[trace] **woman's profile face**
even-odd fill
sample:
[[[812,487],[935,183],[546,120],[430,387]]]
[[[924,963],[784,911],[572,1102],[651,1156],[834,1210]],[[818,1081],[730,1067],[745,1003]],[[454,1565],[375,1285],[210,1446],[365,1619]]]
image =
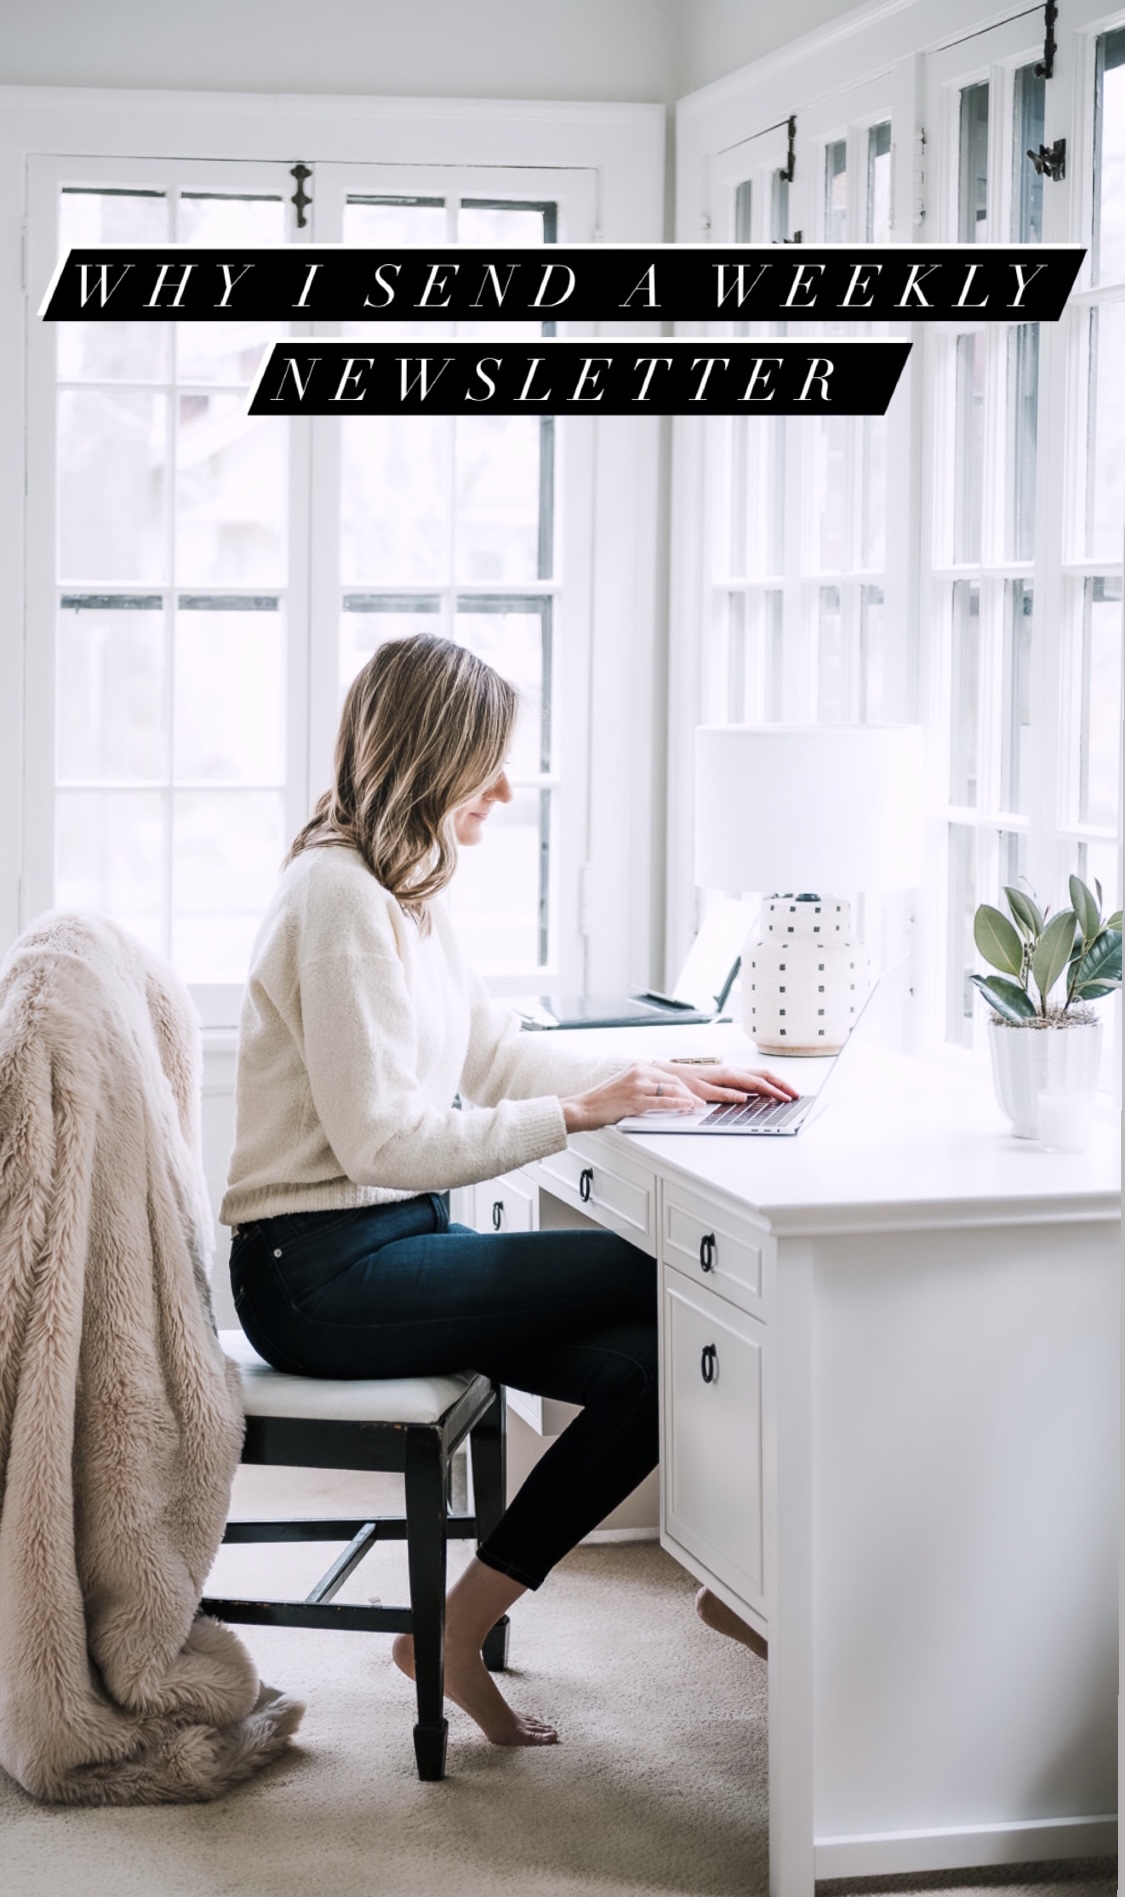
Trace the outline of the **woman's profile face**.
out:
[[[512,793],[506,770],[502,769],[497,776],[471,798],[454,810],[453,828],[459,844],[467,847],[481,842],[485,822],[496,802],[505,803],[511,801]]]

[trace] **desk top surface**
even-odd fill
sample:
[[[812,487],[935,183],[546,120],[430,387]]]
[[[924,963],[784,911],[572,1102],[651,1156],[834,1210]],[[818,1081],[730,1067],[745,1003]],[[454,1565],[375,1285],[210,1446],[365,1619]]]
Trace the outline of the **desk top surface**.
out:
[[[594,1136],[651,1165],[664,1176],[723,1191],[744,1201],[777,1231],[814,1233],[989,1223],[1032,1223],[1115,1218],[1120,1208],[1120,1134],[1117,1114],[1096,1119],[1090,1146],[1084,1153],[1057,1152],[1012,1135],[995,1101],[987,1072],[956,1070],[858,1043],[819,1114],[793,1138],[605,1133]],[[566,1035],[567,1041],[645,1058],[708,1052],[780,1073],[803,1092],[819,1089],[830,1062],[758,1056],[736,1028],[707,1027],[691,1029],[582,1031]]]

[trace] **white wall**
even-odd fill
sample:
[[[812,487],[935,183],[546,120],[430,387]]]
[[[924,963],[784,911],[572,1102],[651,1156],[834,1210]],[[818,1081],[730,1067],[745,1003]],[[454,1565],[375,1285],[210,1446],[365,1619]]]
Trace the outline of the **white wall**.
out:
[[[784,45],[849,14],[870,10],[866,0],[859,7],[840,0],[786,0],[786,5],[767,7],[755,0],[681,0],[681,27],[677,61],[677,91],[680,96],[710,83]]]
[[[854,9],[838,0],[789,0],[785,7],[768,8],[758,0],[517,0],[236,0],[60,0],[39,6],[8,0],[9,19],[0,40],[0,83],[200,90],[669,102]]]
[[[50,0],[46,6],[10,0],[0,46],[0,83],[197,90],[669,102],[678,91],[679,0],[439,0],[235,0]]]

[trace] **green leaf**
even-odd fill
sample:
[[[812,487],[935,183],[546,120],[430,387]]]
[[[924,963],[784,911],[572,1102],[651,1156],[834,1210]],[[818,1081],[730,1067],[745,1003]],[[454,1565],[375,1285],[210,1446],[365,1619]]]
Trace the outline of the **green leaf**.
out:
[[[1031,971],[1042,1000],[1045,1012],[1049,992],[1067,965],[1073,946],[1078,923],[1075,913],[1069,909],[1059,912],[1048,921],[1032,955]]]
[[[1000,976],[987,977],[975,974],[970,978],[986,998],[997,1014],[1007,1021],[1014,1024],[1034,1018],[1036,1014],[1035,1005],[1024,989],[1017,984]]]
[[[1075,875],[1069,877],[1069,887],[1072,906],[1077,917],[1084,945],[1091,943],[1098,934],[1101,924],[1100,909],[1092,893],[1082,879]]]
[[[1114,930],[1120,932],[1122,929],[1122,912],[1120,909],[1107,919],[1106,925],[1107,929]]]
[[[1076,998],[1084,1002],[1092,1001],[1119,991],[1121,984],[1120,979],[1114,982],[1095,982],[1082,989]]]
[[[1035,901],[1020,890],[1012,886],[1004,886],[1004,892],[1017,925],[1025,936],[1033,942],[1038,939],[1043,927],[1043,918]]]
[[[982,904],[977,909],[974,920],[974,939],[978,949],[986,961],[1006,974],[1018,976],[1022,972],[1023,954],[1021,939],[1014,926],[1002,912],[988,904]]]
[[[1122,973],[1122,936],[1120,930],[1106,927],[1083,956],[1075,974],[1073,992],[1075,998],[1096,998],[1089,993],[1095,986],[1101,994],[1121,985]]]

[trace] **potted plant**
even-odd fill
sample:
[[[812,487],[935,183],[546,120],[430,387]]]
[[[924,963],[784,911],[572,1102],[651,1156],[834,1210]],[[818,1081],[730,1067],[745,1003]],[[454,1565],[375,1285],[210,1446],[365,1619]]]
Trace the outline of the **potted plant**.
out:
[[[1018,1137],[1040,1139],[1051,1145],[1081,1147],[1086,1141],[1099,1064],[1101,1025],[1092,1003],[1122,987],[1122,912],[1103,920],[1101,885],[1095,881],[1096,896],[1078,876],[1069,878],[1071,908],[1041,911],[1033,895],[1020,888],[1004,887],[1010,916],[988,904],[980,904],[974,919],[974,939],[981,956],[999,973],[970,977],[990,1004],[988,1038],[998,1100]]]

